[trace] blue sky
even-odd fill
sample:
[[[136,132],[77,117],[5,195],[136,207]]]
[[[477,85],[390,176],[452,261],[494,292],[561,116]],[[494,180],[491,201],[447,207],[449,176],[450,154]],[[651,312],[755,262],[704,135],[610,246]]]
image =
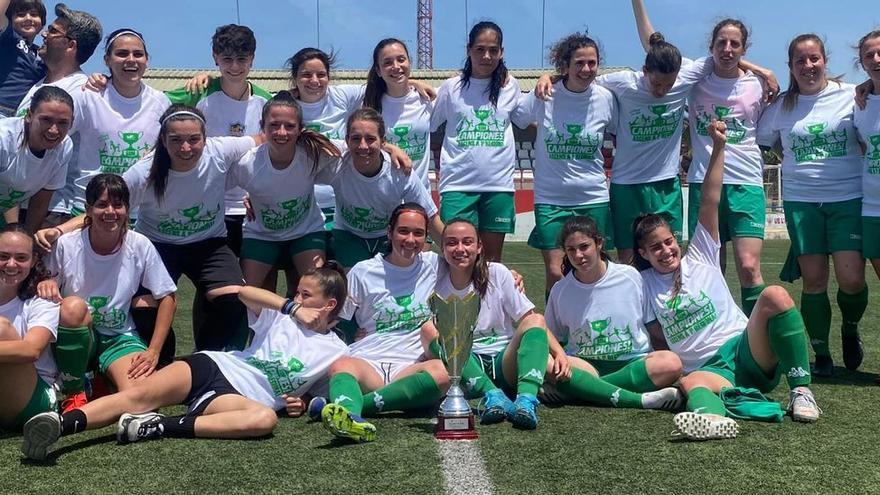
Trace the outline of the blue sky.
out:
[[[708,37],[715,22],[727,16],[743,19],[752,31],[752,46],[746,57],[775,71],[783,87],[787,84],[786,48],[793,35],[814,31],[827,39],[831,73],[844,75],[850,81],[862,81],[866,76],[854,66],[856,54],[852,47],[863,34],[880,26],[880,11],[875,0],[850,0],[833,5],[816,0],[741,0],[722,2],[699,0],[645,0],[653,24],[688,57],[699,57],[707,53]],[[491,18],[505,30],[505,60],[510,67],[531,68],[546,66],[547,45],[573,31],[586,29],[603,44],[604,64],[640,67],[644,57],[637,35],[629,0],[434,0],[434,68],[459,68],[464,57],[467,30],[474,22]],[[281,68],[285,60],[301,47],[314,46],[338,52],[339,68],[368,68],[373,45],[381,38],[392,36],[406,40],[414,59],[416,46],[416,0],[239,0],[241,22],[255,30],[258,45],[254,68]],[[144,33],[151,58],[151,67],[212,68],[209,39],[217,26],[236,21],[236,0],[153,0],[145,1],[67,0],[69,7],[91,12],[101,20],[107,33],[119,27],[132,27]],[[85,67],[90,71],[104,69],[101,57],[96,54]],[[55,1],[46,1],[52,21]],[[542,10],[544,31],[542,42]]]

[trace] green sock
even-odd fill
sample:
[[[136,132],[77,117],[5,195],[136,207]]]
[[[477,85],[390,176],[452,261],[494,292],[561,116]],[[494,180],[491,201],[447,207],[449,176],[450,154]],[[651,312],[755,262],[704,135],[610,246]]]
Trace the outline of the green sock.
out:
[[[363,415],[372,416],[385,411],[391,411],[423,408],[431,405],[443,395],[432,376],[427,371],[422,371],[397,380],[374,392],[364,395],[363,400]]]
[[[800,386],[807,386],[812,382],[809,370],[809,358],[802,317],[796,308],[791,308],[768,319],[768,330],[770,347],[779,360],[780,371],[785,374],[790,389]]]
[[[810,342],[816,355],[830,356],[828,344],[830,331],[831,313],[830,301],[826,291],[818,294],[812,294],[802,293],[801,300],[801,312],[806,329],[810,338]]]
[[[538,327],[533,327],[524,332],[517,350],[517,393],[522,394],[528,394],[536,396],[543,382],[549,356],[548,337],[545,329]]]
[[[359,384],[354,376],[344,372],[333,375],[330,380],[329,387],[329,393],[332,402],[341,405],[354,415],[361,415],[363,407],[363,394]]]
[[[861,291],[855,294],[848,294],[838,289],[837,296],[837,302],[842,314],[842,325],[841,329],[842,333],[847,334],[856,332],[858,328],[858,324],[864,313],[868,303],[868,289],[867,284]]]
[[[56,341],[53,347],[55,359],[58,368],[63,390],[66,394],[74,394],[84,391],[84,377],[92,354],[95,348],[95,338],[92,330],[88,327],[82,327],[72,328],[59,326]]]
[[[704,414],[716,414],[722,416],[727,416],[727,411],[720,397],[709,389],[704,387],[698,387],[688,391],[687,398],[687,402],[686,406],[688,411]]]
[[[741,287],[741,304],[746,316],[750,316],[755,305],[761,293],[766,287],[766,285],[762,284],[752,287]]]
[[[568,382],[556,382],[557,389],[569,398],[582,400],[596,405],[623,408],[642,408],[641,395],[621,388],[606,382],[590,373],[578,368],[572,368],[572,376]]]
[[[650,378],[646,368],[646,359],[639,359],[628,364],[622,368],[612,373],[607,374],[601,377],[605,382],[633,392],[640,393],[657,390],[657,387]]]
[[[476,356],[471,353],[462,371],[461,385],[469,397],[482,397],[489,391],[496,389],[497,387],[484,371]],[[443,354],[438,338],[434,338],[429,345],[429,351],[436,357],[440,358]]]

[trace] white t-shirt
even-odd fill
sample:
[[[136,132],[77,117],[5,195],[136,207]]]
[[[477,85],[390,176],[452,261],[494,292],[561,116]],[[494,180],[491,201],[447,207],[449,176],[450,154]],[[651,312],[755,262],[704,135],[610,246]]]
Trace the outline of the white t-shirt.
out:
[[[245,153],[256,145],[252,137],[220,137],[208,138],[198,163],[190,170],[183,172],[169,170],[165,191],[161,201],[157,199],[153,185],[147,181],[154,156],[149,155],[129,169],[123,176],[131,192],[131,208],[140,207],[136,229],[153,241],[174,244],[188,244],[206,239],[227,236],[223,214],[227,171],[236,165]]]
[[[674,281],[674,273],[660,274],[652,268],[641,272],[645,285],[646,296],[656,318],[660,324],[670,349],[680,357],[685,372],[690,372],[702,366],[728,340],[742,333],[747,327],[748,319],[733,299],[719,264],[720,244],[712,238],[702,225],[698,225],[681,264],[681,289],[675,298],[671,298]]]
[[[490,79],[471,78],[467,87],[462,87],[461,74],[446,80],[439,89],[431,121],[431,130],[437,130],[441,124],[446,123],[440,161],[441,167],[439,189],[440,193],[453,191],[478,192],[514,192],[513,178],[515,158],[514,137],[510,123],[512,114],[516,108],[521,91],[515,77],[509,76],[507,84],[501,88],[496,107],[490,103],[488,90]]]
[[[256,219],[252,221],[246,218],[244,222],[243,233],[244,238],[277,241],[296,239],[312,232],[320,232],[324,230],[323,216],[314,199],[315,175],[318,171],[313,169],[314,163],[302,146],[297,146],[293,161],[280,171],[272,165],[267,143],[259,147],[251,149],[229,173],[227,185],[232,184],[239,186],[248,193]],[[319,159],[318,165],[319,169],[330,166],[339,159],[323,154]]]
[[[100,255],[94,252],[88,239],[90,226],[61,236],[47,259],[47,266],[56,276],[62,297],[74,295],[82,298],[89,305],[94,329],[104,335],[135,334],[135,325],[130,313],[130,302],[141,286],[147,289],[156,300],[176,292],[176,288],[154,246],[145,236],[133,231],[126,232],[122,245],[114,254]]]
[[[547,101],[537,98],[534,93],[521,95],[519,107],[513,114],[513,121],[519,127],[524,128],[533,122],[537,122],[537,152],[534,168],[534,203],[561,206],[575,206],[608,202],[609,196],[602,152],[605,132],[616,133],[618,110],[615,98],[609,90],[594,84],[581,93],[571,92],[560,79],[553,85],[553,98]]]
[[[627,361],[644,356],[651,351],[650,339],[645,324],[655,319],[652,308],[644,295],[642,278],[633,267],[608,261],[604,276],[594,283],[586,284],[576,278],[574,272],[570,272],[552,287],[547,303],[545,317],[548,327],[565,347],[567,353],[584,359],[602,361]]]
[[[494,356],[503,351],[515,333],[517,322],[534,308],[534,304],[521,292],[517,288],[510,270],[501,263],[489,263],[489,281],[486,293],[481,299],[479,314],[474,331],[472,353]],[[462,290],[455,289],[451,282],[446,264],[441,262],[435,292],[445,299],[452,295],[462,298],[475,291],[472,283]]]
[[[0,119],[0,213],[26,202],[41,189],[58,190],[64,187],[67,174],[68,163],[73,157],[73,143],[67,135],[55,148],[45,150],[43,158],[39,158],[34,155],[27,144],[22,147],[24,128],[24,118],[20,117]]]
[[[85,189],[92,177],[101,173],[123,174],[154,147],[160,130],[159,118],[171,104],[164,94],[142,83],[139,95],[130,99],[118,93],[113,85],[109,84],[103,93],[88,91],[82,93],[81,104],[76,106],[74,124],[70,132],[79,132],[80,144],[78,161],[79,177],[66,187],[72,188],[73,206],[72,214],[79,214],[85,210]]]
[[[402,97],[392,97],[386,94],[382,96],[382,114],[386,127],[386,142],[396,145],[407,154],[412,161],[413,173],[422,183],[429,192],[430,186],[428,175],[430,160],[432,153],[430,148],[431,116],[435,102],[424,100],[416,90],[411,88],[410,92]]]
[[[78,99],[77,94],[83,92],[82,86],[87,82],[88,76],[80,70],[51,83],[45,83],[45,76],[33,85],[22,100],[15,115],[21,116],[25,115],[37,90],[44,86],[50,86],[57,87],[66,91],[77,103]]]
[[[431,316],[428,300],[433,291],[437,280],[438,258],[434,252],[421,252],[410,267],[399,267],[387,262],[382,254],[355,264],[348,275],[349,294],[340,314],[341,318],[354,320],[367,334],[363,339],[352,344],[350,348],[350,356],[377,361],[404,364],[414,363],[423,353],[420,341],[420,328]]]
[[[361,107],[365,89],[365,85],[357,85],[341,84],[328,86],[326,96],[317,102],[309,103],[299,101],[303,113],[302,117],[305,127],[316,131],[333,140],[345,140],[347,118],[356,110]],[[316,201],[321,208],[334,208],[334,196],[332,188],[326,185],[315,184]]]
[[[345,152],[342,159],[333,166],[322,169],[316,180],[331,185],[336,195],[337,210],[334,219],[334,228],[350,232],[363,238],[379,238],[386,234],[391,212],[402,203],[410,201],[418,203],[424,208],[430,218],[437,213],[437,208],[429,194],[415,174],[407,175],[393,166],[387,153],[381,151],[382,163],[380,171],[372,177],[367,177],[356,170],[350,152]]]
[[[788,201],[817,202],[836,202],[860,198],[862,194],[862,175],[863,159],[856,132],[853,126],[854,86],[846,83],[840,84],[829,81],[825,89],[814,95],[798,95],[796,107],[791,111],[784,111],[782,96],[769,107],[760,120],[757,139],[759,144],[770,147],[781,140],[783,150],[782,173],[783,198]]]
[[[863,193],[862,216],[880,217],[880,96],[872,94],[868,96],[868,100],[865,110],[855,109],[854,118],[854,124],[860,140],[866,147],[862,172],[862,189]]]
[[[620,111],[617,136],[617,148],[613,164],[611,182],[617,184],[641,184],[674,178],[678,173],[680,162],[680,148],[682,129],[682,119],[685,109],[685,100],[694,85],[713,71],[714,63],[712,57],[694,60],[683,59],[680,70],[673,86],[667,94],[660,98],[653,97],[647,78],[643,72],[622,71],[599,76],[595,82],[612,91],[617,98]]]
[[[29,330],[35,327],[45,327],[51,334],[50,344],[56,341],[60,306],[56,303],[36,297],[23,301],[17,296],[4,304],[0,305],[0,316],[9,320],[17,331],[19,336],[23,339]],[[53,385],[58,378],[58,370],[52,354],[51,346],[47,345],[42,351],[34,365],[38,375],[48,384]]]
[[[722,78],[713,73],[694,86],[690,93],[688,114],[693,158],[688,173],[688,182],[700,183],[704,180],[713,146],[707,129],[713,117],[726,123],[727,127],[727,142],[725,149],[724,184],[751,185],[763,186],[763,161],[761,152],[756,141],[757,125],[765,106],[763,99],[763,87],[760,79],[751,72],[747,72],[740,78]]]
[[[304,328],[282,313],[268,309],[262,309],[258,317],[248,311],[249,324],[254,333],[253,341],[246,350],[231,352],[207,351],[202,352],[214,361],[224,376],[235,389],[244,396],[276,410],[284,409],[285,405],[282,395],[303,396],[313,384],[325,376],[331,364],[348,352],[345,344],[333,331],[323,334]]]

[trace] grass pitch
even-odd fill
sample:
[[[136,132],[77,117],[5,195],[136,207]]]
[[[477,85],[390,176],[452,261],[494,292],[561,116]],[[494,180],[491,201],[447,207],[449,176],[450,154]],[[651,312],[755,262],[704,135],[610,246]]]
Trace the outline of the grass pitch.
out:
[[[870,303],[861,327],[867,358],[858,373],[838,367],[834,378],[817,380],[812,387],[825,415],[814,425],[793,424],[788,418],[781,424],[742,422],[739,439],[701,443],[680,443],[667,440],[673,428],[670,413],[584,407],[539,408],[540,428],[531,432],[513,430],[508,424],[480,427],[478,443],[496,493],[880,493],[880,471],[875,468],[880,416],[874,408],[880,401],[880,389],[873,382],[880,368],[880,284],[869,266]],[[443,479],[429,416],[391,415],[374,420],[380,435],[374,444],[351,445],[334,441],[318,424],[302,419],[282,419],[271,438],[248,441],[168,439],[116,447],[113,427],[60,440],[50,464],[36,464],[21,460],[19,435],[0,436],[0,493],[174,493],[211,492],[398,493],[427,494],[444,492]],[[505,263],[525,276],[528,296],[543,310],[543,265],[537,252],[522,243],[509,243],[505,248]],[[191,286],[183,281],[179,294],[179,308],[175,322],[180,352],[191,351],[190,316]],[[765,245],[763,273],[767,284],[777,283],[788,241],[770,241]],[[840,364],[839,315],[834,304],[832,354]],[[739,286],[729,260],[728,279],[736,300]],[[770,397],[784,402],[788,391],[783,384]],[[785,284],[797,302],[801,285]],[[833,299],[837,288],[833,281],[828,291]]]

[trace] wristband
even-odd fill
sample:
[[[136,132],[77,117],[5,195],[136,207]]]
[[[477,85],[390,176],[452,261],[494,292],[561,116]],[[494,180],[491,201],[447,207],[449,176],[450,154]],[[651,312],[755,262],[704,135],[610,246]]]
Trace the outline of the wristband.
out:
[[[59,232],[59,237],[63,235],[64,235],[64,231],[57,226],[53,227],[53,228]]]
[[[293,300],[291,299],[287,299],[283,304],[281,309],[281,313],[286,315],[290,315],[295,304]]]

